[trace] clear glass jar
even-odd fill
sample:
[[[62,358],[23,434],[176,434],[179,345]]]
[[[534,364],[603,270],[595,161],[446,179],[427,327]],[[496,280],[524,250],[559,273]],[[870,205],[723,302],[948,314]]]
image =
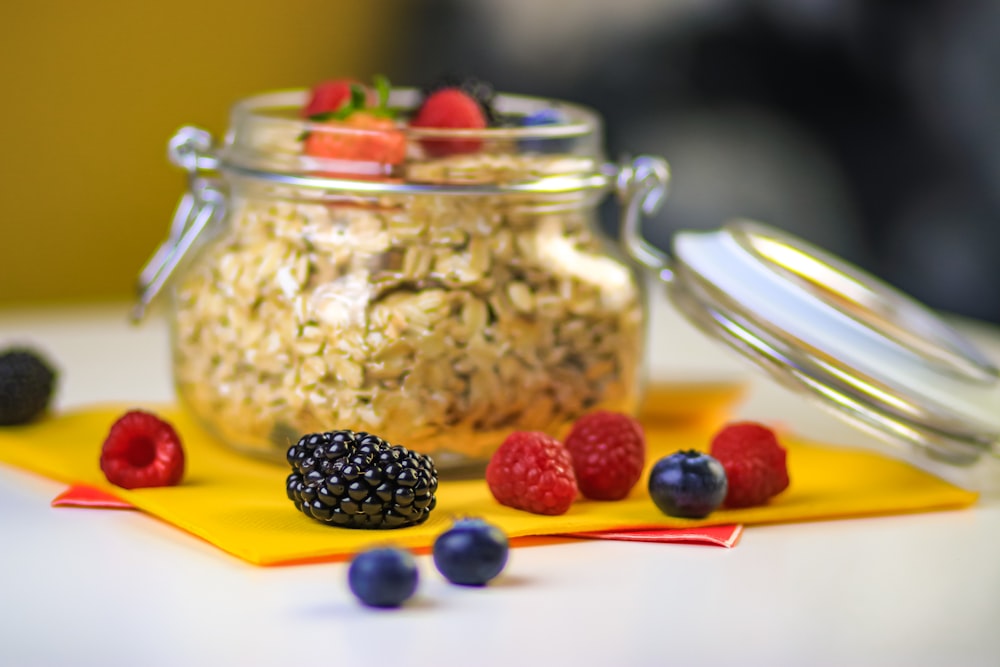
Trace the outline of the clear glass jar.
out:
[[[279,458],[301,433],[347,428],[371,432],[434,457],[440,468],[485,460],[512,429],[540,430],[557,434],[584,412],[598,407],[633,413],[639,401],[645,308],[635,270],[597,230],[596,208],[614,180],[602,172],[603,160],[600,118],[583,107],[537,98],[498,95],[497,106],[502,113],[529,114],[545,108],[559,109],[561,124],[480,130],[401,130],[388,141],[405,140],[406,159],[330,160],[303,155],[302,140],[319,131],[338,144],[387,141],[377,132],[310,122],[295,116],[306,96],[300,91],[261,95],[236,104],[225,141],[216,149],[179,132],[172,155],[192,172],[192,192],[179,210],[167,275],[179,264],[171,279],[174,371],[179,400],[226,443],[245,452]],[[398,88],[389,98],[393,107],[412,107],[417,93]],[[206,180],[197,174],[205,167],[216,168],[222,178]],[[159,285],[166,281],[162,264],[147,274]]]

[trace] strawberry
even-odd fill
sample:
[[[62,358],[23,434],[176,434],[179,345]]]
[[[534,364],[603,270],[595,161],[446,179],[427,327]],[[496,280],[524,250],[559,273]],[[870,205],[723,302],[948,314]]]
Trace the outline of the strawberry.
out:
[[[310,119],[316,122],[305,136],[303,150],[306,155],[330,160],[359,161],[393,165],[401,163],[405,159],[406,147],[406,136],[395,124],[392,111],[388,107],[389,82],[383,77],[376,77],[375,107],[370,105],[372,97],[369,90],[360,84],[351,84],[349,88],[349,100],[341,101],[335,109],[311,115]],[[349,173],[354,173],[353,169],[345,169]]]
[[[128,411],[113,424],[102,448],[100,459],[100,466],[109,482],[126,489],[178,485],[182,479],[185,465],[185,456],[179,437],[171,425],[153,414],[138,410]]]
[[[576,421],[565,441],[565,445],[571,456],[574,470],[580,490],[585,497],[597,500],[620,500],[626,496],[641,477],[645,461],[646,446],[643,428],[635,419],[623,414],[607,411],[596,411],[582,417]]]
[[[472,96],[457,88],[443,88],[434,92],[427,97],[410,122],[411,127],[422,128],[471,129],[482,129],[487,127],[487,119],[480,104]],[[475,152],[481,148],[483,140],[476,138],[466,139],[425,139],[420,142],[428,154],[436,157]]]
[[[305,139],[304,152],[309,156],[339,160],[376,162],[386,164],[398,164],[403,161],[406,151],[406,138],[391,119],[378,117],[366,112],[356,112],[344,120],[333,120],[313,129]]]
[[[349,79],[336,79],[322,82],[311,89],[310,97],[305,107],[301,109],[300,113],[303,118],[308,118],[320,114],[335,112],[351,99],[351,88],[359,83]]]

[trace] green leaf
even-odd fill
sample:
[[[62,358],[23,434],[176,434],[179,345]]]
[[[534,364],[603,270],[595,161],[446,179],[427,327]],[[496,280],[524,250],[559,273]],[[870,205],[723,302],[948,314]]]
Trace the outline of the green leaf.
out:
[[[351,112],[364,109],[367,103],[367,95],[365,87],[360,84],[351,84],[351,98],[349,103],[347,106],[350,108]]]
[[[308,116],[308,120],[313,121],[319,122],[323,122],[334,118],[336,112],[323,112]]]
[[[309,116],[309,121],[320,122],[335,120],[345,120],[355,112],[364,110],[377,117],[395,119],[399,113],[399,109],[388,107],[388,100],[391,89],[391,85],[387,77],[377,74],[372,81],[377,95],[377,106],[368,109],[368,97],[366,87],[360,84],[352,84],[350,89],[351,93],[350,99],[335,111],[319,113]]]
[[[377,95],[377,106],[380,110],[387,109],[391,85],[387,77],[380,74],[375,76],[373,82]]]

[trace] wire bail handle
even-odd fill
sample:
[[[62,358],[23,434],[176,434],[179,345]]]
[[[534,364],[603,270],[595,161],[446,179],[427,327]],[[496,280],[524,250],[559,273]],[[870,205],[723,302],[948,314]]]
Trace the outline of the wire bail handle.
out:
[[[645,239],[641,230],[643,215],[652,215],[661,207],[669,192],[671,175],[668,163],[661,157],[641,155],[629,162],[626,158],[619,163],[615,177],[615,190],[618,199],[623,208],[621,215],[620,240],[627,253],[644,267],[657,273],[661,280],[671,282],[673,275],[668,256]]]
[[[168,236],[142,268],[137,283],[137,301],[130,314],[130,318],[135,324],[142,320],[149,306],[161,291],[182,260],[203,230],[212,222],[221,218],[225,210],[226,198],[217,177],[201,175],[201,171],[215,171],[219,166],[219,160],[212,151],[213,141],[210,132],[186,125],[172,137],[168,144],[168,160],[187,171],[188,191],[182,196],[174,213]]]

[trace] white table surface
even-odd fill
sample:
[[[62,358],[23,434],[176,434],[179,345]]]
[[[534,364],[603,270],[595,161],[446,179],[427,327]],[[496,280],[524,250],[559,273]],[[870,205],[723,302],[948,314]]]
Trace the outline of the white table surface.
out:
[[[0,665],[425,665],[881,665],[1000,665],[1000,502],[991,494],[971,510],[748,528],[736,549],[595,541],[513,550],[506,573],[486,589],[465,589],[445,584],[428,557],[418,557],[422,580],[417,597],[401,611],[376,611],[359,607],[346,588],[344,563],[266,569],[248,565],[197,539],[138,512],[49,508],[62,485],[0,464]],[[44,349],[61,368],[58,409],[102,401],[167,401],[173,399],[165,324],[157,314],[140,329],[125,324],[126,304],[0,311],[0,345],[26,340]],[[750,369],[683,323],[668,306],[656,305],[651,364],[656,374],[700,378],[747,375]],[[755,380],[751,395],[738,412],[748,418],[781,420],[802,434],[851,445],[869,445],[874,441],[766,380]],[[969,333],[1000,359],[1000,330],[972,325]]]

